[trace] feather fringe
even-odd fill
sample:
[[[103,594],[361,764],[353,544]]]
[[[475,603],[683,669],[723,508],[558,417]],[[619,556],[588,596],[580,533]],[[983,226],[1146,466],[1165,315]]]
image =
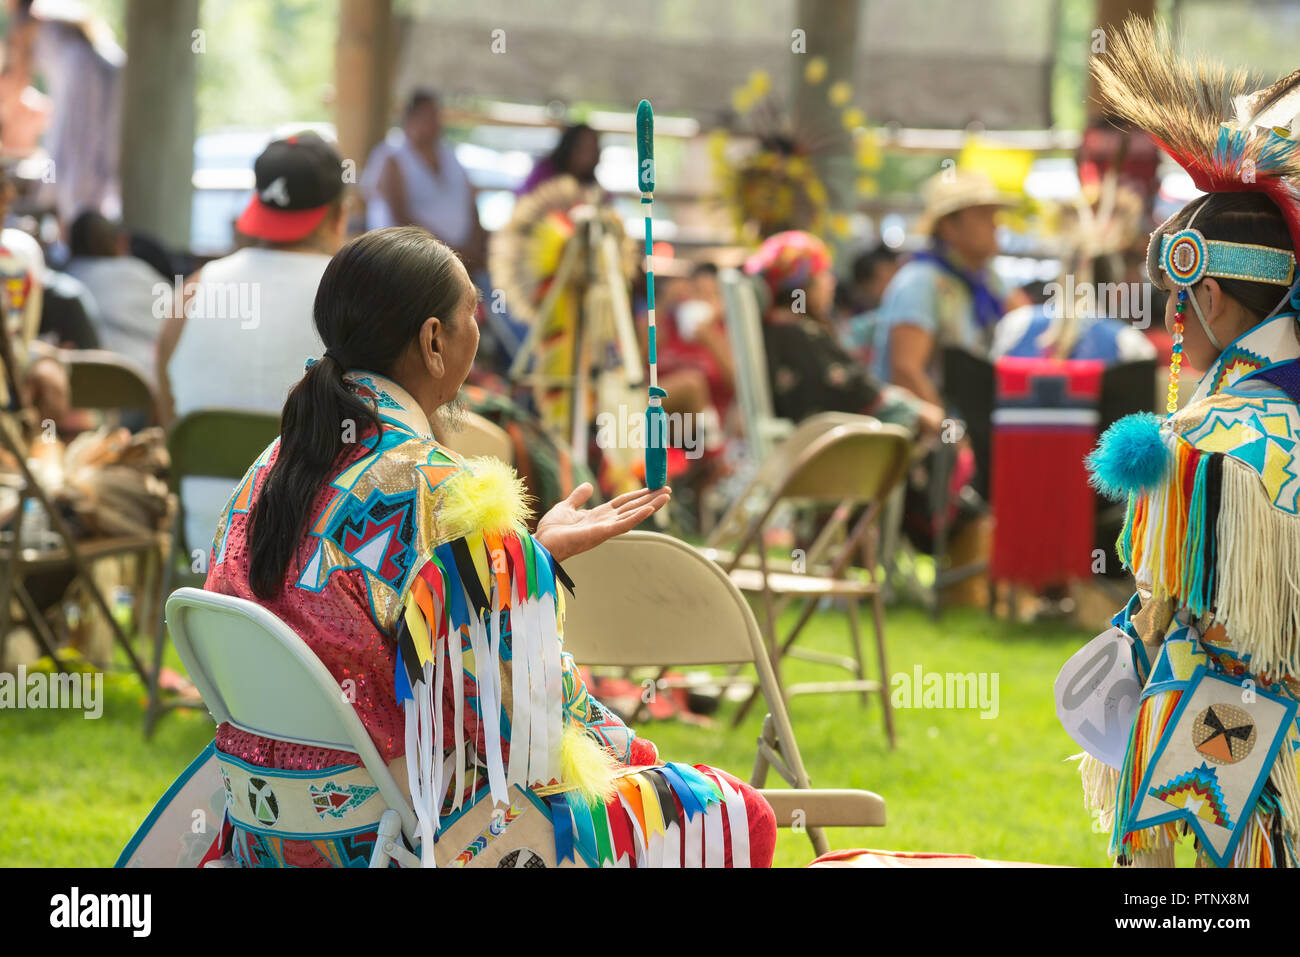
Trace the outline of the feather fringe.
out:
[[[620,766],[614,755],[593,738],[583,726],[570,721],[564,729],[561,741],[561,776],[558,784],[536,789],[538,794],[548,795],[574,791],[589,804],[603,803],[613,798],[617,792],[614,782]]]

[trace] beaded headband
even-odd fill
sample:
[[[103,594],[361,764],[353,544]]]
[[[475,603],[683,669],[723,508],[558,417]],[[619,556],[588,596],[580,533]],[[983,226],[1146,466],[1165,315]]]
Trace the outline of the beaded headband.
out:
[[[1177,286],[1191,286],[1208,276],[1246,280],[1290,287],[1295,277],[1297,260],[1291,252],[1267,246],[1206,239],[1199,230],[1187,228],[1171,235],[1163,235],[1157,250],[1155,233],[1148,251],[1148,272],[1155,278],[1157,268],[1167,274]]]

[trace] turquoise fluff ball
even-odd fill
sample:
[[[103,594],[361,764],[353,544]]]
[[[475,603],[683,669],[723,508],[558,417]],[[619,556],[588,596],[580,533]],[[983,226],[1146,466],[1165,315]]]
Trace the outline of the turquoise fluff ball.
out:
[[[1111,500],[1125,500],[1130,493],[1154,489],[1166,478],[1170,455],[1160,433],[1161,420],[1153,413],[1139,413],[1123,417],[1110,426],[1102,435],[1096,448],[1086,459],[1093,487]]]

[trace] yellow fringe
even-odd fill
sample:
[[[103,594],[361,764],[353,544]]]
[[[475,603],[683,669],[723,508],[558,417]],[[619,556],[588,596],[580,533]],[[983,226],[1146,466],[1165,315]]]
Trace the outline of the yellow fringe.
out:
[[[458,538],[475,531],[504,534],[527,522],[532,514],[524,484],[512,467],[495,458],[481,457],[466,461],[466,468],[452,476],[444,485],[445,493],[439,509],[439,519],[448,538]]]
[[[1129,745],[1123,784],[1126,793],[1116,796],[1124,801],[1131,814],[1141,798],[1135,791],[1144,778],[1150,757],[1181,697],[1181,691],[1168,691],[1155,694],[1142,701],[1135,722],[1133,737]],[[1154,853],[1173,846],[1179,839],[1177,824],[1172,821],[1118,835],[1123,841],[1111,849],[1118,853],[1122,851],[1130,856]]]

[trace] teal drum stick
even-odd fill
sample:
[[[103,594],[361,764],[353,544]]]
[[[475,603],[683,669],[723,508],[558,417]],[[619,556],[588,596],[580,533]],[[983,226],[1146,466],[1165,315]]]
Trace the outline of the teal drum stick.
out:
[[[653,110],[648,100],[643,99],[638,106],[636,120],[639,180],[644,217],[645,253],[647,260],[647,288],[649,379],[648,404],[645,415],[646,434],[645,447],[645,484],[648,489],[662,488],[666,483],[667,463],[668,419],[661,402],[668,394],[658,386],[654,273],[650,263],[653,248],[652,239],[653,195],[655,187],[653,136]]]

